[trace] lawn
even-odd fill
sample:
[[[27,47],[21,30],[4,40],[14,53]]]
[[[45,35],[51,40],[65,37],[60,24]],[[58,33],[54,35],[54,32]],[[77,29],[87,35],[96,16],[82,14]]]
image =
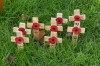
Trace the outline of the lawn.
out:
[[[1,13],[0,11],[0,66],[100,66],[100,29],[98,26],[97,28],[97,23],[100,22],[100,0],[16,0],[12,3],[11,4],[10,0],[5,0],[4,5],[4,9]],[[56,14],[59,13],[63,13],[63,17],[66,18],[67,18],[73,14],[74,9],[79,9],[81,10],[81,14],[86,14],[86,20],[82,21],[80,26],[86,28],[86,30],[85,34],[80,34],[79,37],[78,42],[77,44],[73,44],[71,38],[72,37],[66,37],[67,30],[66,30],[68,26],[73,26],[73,22],[68,22],[68,23],[63,25],[65,30],[58,35],[59,37],[63,37],[63,43],[61,44],[57,44],[56,48],[53,50],[45,46],[40,46],[38,42],[36,43],[34,43],[32,35],[33,34],[26,36],[30,38],[30,43],[28,44],[24,44],[24,49],[20,51],[17,48],[17,44],[12,42],[11,41],[11,36],[16,36],[16,35],[13,31],[13,27],[18,26],[20,22],[22,22],[21,18],[21,14],[27,14],[29,18],[25,23],[30,22],[32,21],[32,17],[35,16],[39,18],[39,22],[44,23],[46,24],[44,25],[50,25],[50,21],[51,17],[56,17]],[[7,63],[7,58],[10,56],[14,56],[15,58],[14,63],[11,64]]]

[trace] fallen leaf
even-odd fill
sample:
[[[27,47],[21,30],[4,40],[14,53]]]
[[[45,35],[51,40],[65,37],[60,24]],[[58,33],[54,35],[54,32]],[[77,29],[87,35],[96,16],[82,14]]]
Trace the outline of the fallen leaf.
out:
[[[43,38],[45,34],[45,30],[40,30],[39,33],[39,40]]]
[[[40,43],[40,45],[43,45],[44,44],[44,40],[45,30],[40,30],[39,32],[35,32],[34,35],[34,40],[41,42]]]
[[[22,16],[22,20],[24,21],[28,19],[28,16],[25,14],[20,15]]]
[[[7,59],[8,63],[11,64],[15,62],[15,57],[13,56],[9,56]]]
[[[4,6],[4,0],[0,0],[0,11],[2,11]]]

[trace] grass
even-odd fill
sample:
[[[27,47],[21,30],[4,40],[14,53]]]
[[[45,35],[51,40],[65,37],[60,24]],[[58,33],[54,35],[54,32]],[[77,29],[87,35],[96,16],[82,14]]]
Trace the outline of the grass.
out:
[[[0,66],[100,66],[100,28],[96,26],[99,21],[100,23],[100,1],[98,0],[15,0],[14,4],[9,1],[11,0],[5,0],[5,3],[3,12],[0,12]],[[15,36],[15,34],[12,29],[14,26],[18,26],[21,21],[21,14],[25,13],[26,14],[30,17],[29,18],[26,22],[30,21],[30,22],[32,21],[32,17],[35,16],[39,17],[39,22],[44,23],[49,25],[50,23],[50,18],[52,17],[56,17],[56,13],[60,12],[63,13],[63,17],[66,18],[69,16],[73,15],[73,10],[75,9],[79,9],[82,11],[80,12],[87,15],[86,20],[82,21],[81,23],[81,27],[85,27],[86,29],[86,30],[85,34],[81,34],[79,35],[79,39],[77,44],[72,44],[71,41],[70,37],[68,37],[62,36],[63,38],[63,43],[61,44],[57,44],[55,50],[50,50],[49,48],[40,46],[37,42],[36,45],[33,41],[32,35],[28,36],[30,37],[30,43],[28,44],[24,44],[24,50],[20,51],[18,51],[16,43],[12,43],[10,39],[11,36]],[[7,57],[9,56],[15,56],[15,64],[8,64],[7,61]],[[73,26],[73,22],[68,22],[68,24],[66,25],[64,25],[64,35],[66,32],[66,30],[68,26]],[[60,38],[62,34],[62,32],[61,35],[59,35]]]

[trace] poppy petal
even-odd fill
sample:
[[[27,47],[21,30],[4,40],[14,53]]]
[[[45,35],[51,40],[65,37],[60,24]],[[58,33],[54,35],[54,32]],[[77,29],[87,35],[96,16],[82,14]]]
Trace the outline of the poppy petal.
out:
[[[58,32],[58,27],[54,25],[52,25],[50,30],[54,32]]]
[[[25,30],[25,28],[22,28],[22,27],[17,30],[22,31],[23,35],[26,35],[27,33]]]
[[[56,18],[57,25],[58,24],[62,24],[63,23],[63,19],[60,17]]]
[[[76,34],[80,34],[81,33],[81,29],[77,27],[74,27],[72,30],[73,33]]]
[[[33,23],[32,28],[35,30],[39,30],[40,24],[38,23]]]
[[[24,38],[22,37],[16,37],[15,40],[16,43],[19,44],[23,43],[24,42]]]
[[[74,17],[74,21],[81,21],[81,17],[79,15],[75,15]]]
[[[58,41],[56,37],[52,37],[48,39],[49,43],[54,44]]]

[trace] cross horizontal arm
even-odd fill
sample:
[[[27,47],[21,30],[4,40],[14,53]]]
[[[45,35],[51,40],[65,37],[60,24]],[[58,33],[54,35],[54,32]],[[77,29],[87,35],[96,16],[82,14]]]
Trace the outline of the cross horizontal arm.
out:
[[[80,19],[85,20],[86,19],[86,15],[84,14],[79,16],[82,18]]]
[[[67,30],[67,32],[72,32],[73,27],[68,27]]]
[[[52,26],[45,26],[45,30],[50,30],[50,27]]]
[[[43,29],[44,29],[44,24],[42,23],[38,23],[40,24],[40,28]]]
[[[44,36],[44,41],[49,41],[47,40],[51,37],[49,36]]]
[[[63,27],[61,26],[56,26],[58,27],[58,31],[63,31]]]
[[[62,38],[58,38],[57,37],[58,41],[57,43],[62,43]]]
[[[30,29],[26,29],[24,30],[28,33],[26,34],[31,34],[31,30]]]
[[[69,21],[74,21],[74,16],[69,16]]]
[[[24,43],[29,43],[29,38],[25,37],[24,38]]]
[[[81,33],[85,33],[85,28],[81,28]]]
[[[30,28],[32,28],[33,23],[27,23],[27,27]]]
[[[15,37],[13,36],[11,36],[11,42],[15,42]]]
[[[63,21],[63,23],[67,23],[68,21],[69,20],[64,18]]]

